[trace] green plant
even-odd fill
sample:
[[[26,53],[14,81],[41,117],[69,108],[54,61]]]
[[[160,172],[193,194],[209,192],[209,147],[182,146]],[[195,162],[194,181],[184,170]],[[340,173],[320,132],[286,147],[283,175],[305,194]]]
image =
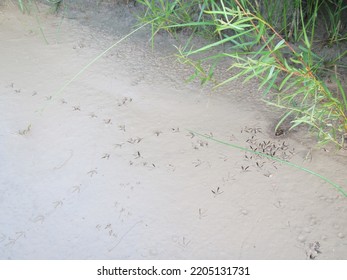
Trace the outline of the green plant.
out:
[[[152,32],[152,43],[155,36],[159,31],[164,30],[175,36],[176,33],[182,30],[189,31],[192,35],[197,33],[202,36],[211,39],[213,35],[214,19],[205,12],[218,6],[218,1],[210,0],[191,0],[193,1],[183,0],[168,1],[166,0],[137,0],[138,3],[145,7],[145,12],[141,15],[139,17],[140,24],[151,22]],[[153,21],[154,17],[157,19]]]
[[[33,11],[34,11],[36,20],[40,30],[40,32],[47,45],[48,43],[48,41],[45,35],[41,24],[38,16],[38,12],[39,10],[36,1],[26,0],[17,0],[18,4],[19,7],[22,13],[26,13],[30,14],[32,10]]]
[[[186,22],[190,22],[191,18],[189,14],[189,10],[190,6],[189,2],[177,1],[169,1],[161,0],[157,1],[153,0],[138,0],[138,2],[147,8],[145,14],[140,18],[141,22],[147,22],[151,21],[152,31],[152,40],[156,33],[163,29],[169,32],[169,28],[167,26],[178,24],[182,24]],[[154,21],[153,20],[154,18],[158,18]],[[171,33],[173,30],[171,28]]]
[[[191,26],[200,28],[206,24],[213,27],[218,39],[211,43],[197,49],[189,48],[178,48],[180,61],[187,63],[195,68],[195,73],[191,78],[198,77],[205,83],[213,78],[214,70],[219,61],[227,57],[232,58],[233,62],[229,70],[236,68],[239,73],[221,82],[217,86],[225,84],[239,78],[243,77],[245,82],[253,78],[257,78],[263,91],[263,98],[267,103],[284,110],[283,116],[279,122],[277,128],[290,117],[293,128],[300,125],[307,125],[317,133],[319,143],[324,144],[332,142],[341,147],[344,143],[347,130],[347,110],[346,93],[339,79],[339,74],[333,71],[336,89],[330,88],[321,77],[327,61],[322,59],[312,50],[317,24],[317,13],[322,5],[321,1],[308,1],[305,10],[301,1],[294,1],[292,8],[297,14],[288,26],[284,21],[280,32],[267,19],[276,12],[270,9],[263,15],[258,1],[234,0],[236,1],[218,1],[220,4],[210,5],[204,12],[209,20],[189,23],[159,26],[157,28],[167,29]],[[217,54],[210,56],[208,52],[223,45],[223,51],[219,48]],[[294,46],[288,41],[293,36],[301,43]],[[196,60],[195,55],[207,54],[203,59]],[[290,10],[287,5],[283,5],[284,12]],[[337,62],[343,54],[330,62]],[[281,35],[285,29],[289,27],[288,32]],[[285,14],[283,18],[291,18]],[[206,64],[212,66],[204,68]],[[271,1],[263,1],[269,4]]]
[[[329,184],[333,187],[345,197],[347,197],[347,191],[345,190],[339,185],[322,175],[304,167],[296,164],[265,153],[253,150],[237,145],[226,142],[215,138],[210,136],[207,136],[203,134],[196,132],[197,131],[188,130],[192,135],[196,135],[203,138],[234,148],[243,151],[253,154],[276,161],[280,163],[294,168],[304,172],[308,173],[317,177],[321,179]]]
[[[22,13],[26,13],[25,12],[29,13],[31,9],[32,3],[33,5],[32,1],[28,0],[17,0],[18,5]]]
[[[343,34],[342,31],[343,30],[342,15],[345,10],[347,10],[347,5],[346,1],[342,0],[333,1],[331,0],[323,1],[323,7],[325,12],[323,15],[325,28],[327,33],[327,37],[324,42],[329,46],[333,46],[331,45],[342,42],[347,40],[347,34]]]
[[[27,13],[29,14],[33,12],[39,28],[41,34],[46,44],[50,44],[49,43],[46,37],[42,26],[40,22],[39,15],[40,11],[36,1],[34,0],[17,0],[17,2],[18,6],[22,13]],[[51,5],[52,5],[52,11],[53,13],[57,13],[63,2],[63,0],[47,0],[45,1]],[[62,22],[64,17],[63,16],[61,22],[57,31],[57,35],[58,35],[60,28]]]
[[[142,28],[151,23],[152,22],[148,22],[138,27],[114,43],[108,48],[102,52],[89,62],[82,68],[71,78],[58,89],[52,96],[53,97],[49,99],[51,103],[52,102],[54,101],[60,96],[61,96],[66,88],[81,75],[92,65],[96,62],[103,56],[107,53],[112,49]],[[48,102],[47,105],[46,105],[37,111],[42,112],[43,112],[45,108],[50,104]],[[154,17],[153,21],[157,19],[155,18]]]

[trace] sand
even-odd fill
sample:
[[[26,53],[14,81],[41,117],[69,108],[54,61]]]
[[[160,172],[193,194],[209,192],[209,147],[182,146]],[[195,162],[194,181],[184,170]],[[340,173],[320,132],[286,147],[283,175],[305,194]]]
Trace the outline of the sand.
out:
[[[346,151],[332,148],[315,148],[315,138],[304,128],[276,137],[272,130],[279,115],[260,101],[256,81],[246,84],[236,81],[218,90],[200,86],[198,82],[187,83],[184,79],[193,72],[190,68],[177,63],[172,45],[176,42],[166,34],[158,34],[155,49],[151,49],[150,34],[145,28],[115,47],[87,69],[62,91],[57,91],[88,63],[129,31],[134,21],[121,21],[110,29],[104,28],[85,13],[75,12],[75,19],[51,15],[44,6],[38,16],[21,14],[15,6],[6,1],[0,8],[0,113],[0,259],[347,259],[347,200],[344,195],[322,179],[282,163],[214,141],[216,139],[245,148],[261,150],[319,173],[347,190],[346,173]],[[134,8],[122,6],[123,11]],[[102,13],[93,12],[102,19]]]

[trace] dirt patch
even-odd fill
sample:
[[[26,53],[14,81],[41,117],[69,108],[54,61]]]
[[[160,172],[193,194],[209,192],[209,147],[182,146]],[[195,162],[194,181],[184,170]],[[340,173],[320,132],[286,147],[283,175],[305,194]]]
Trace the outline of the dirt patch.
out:
[[[142,30],[113,49],[67,87],[60,95],[57,90],[95,57],[124,35],[124,20],[117,25],[117,17],[113,16],[112,30],[101,32],[103,28],[93,24],[104,18],[103,9],[90,13],[96,19],[86,18],[84,23],[71,19],[56,17],[44,12],[40,13],[40,25],[49,45],[44,40],[35,17],[22,14],[14,7],[7,3],[0,10],[0,26],[2,41],[0,48],[2,67],[0,71],[0,110],[2,114],[0,121],[0,154],[3,162],[0,171],[0,222],[0,258],[5,259],[347,259],[347,200],[342,194],[322,179],[287,165],[236,147],[262,152],[302,166],[325,176],[346,189],[346,155],[344,151],[313,149],[313,141],[305,131],[275,136],[272,130],[274,119],[267,108],[255,99],[258,93],[255,84],[244,85],[237,81],[218,91],[183,82],[191,70],[176,63],[172,53],[172,40],[165,35],[158,36],[156,49],[151,51],[148,31]],[[213,141],[212,137],[233,145],[233,147]],[[75,11],[75,19],[81,19],[83,13]]]

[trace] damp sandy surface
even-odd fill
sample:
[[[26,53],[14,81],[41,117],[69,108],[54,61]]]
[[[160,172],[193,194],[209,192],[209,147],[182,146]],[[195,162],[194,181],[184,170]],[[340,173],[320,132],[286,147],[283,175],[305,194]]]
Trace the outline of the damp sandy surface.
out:
[[[106,33],[72,19],[62,19],[41,11],[40,25],[48,43],[44,40],[34,16],[23,15],[12,5],[6,4],[0,7],[0,113],[0,259],[347,259],[347,199],[336,189],[320,178],[281,163],[212,140],[217,139],[226,143],[271,154],[314,171],[338,184],[347,191],[346,172],[347,157],[345,151],[336,152],[332,149],[312,149],[315,141],[304,131],[296,131],[277,138],[272,132],[274,120],[270,110],[257,100],[257,85],[236,82],[218,91],[200,87],[197,83],[185,83],[183,78],[192,73],[190,69],[178,64],[172,56],[171,39],[159,34],[156,49],[152,51],[145,31],[121,43],[96,62],[60,93],[59,89],[95,57],[127,33]]]

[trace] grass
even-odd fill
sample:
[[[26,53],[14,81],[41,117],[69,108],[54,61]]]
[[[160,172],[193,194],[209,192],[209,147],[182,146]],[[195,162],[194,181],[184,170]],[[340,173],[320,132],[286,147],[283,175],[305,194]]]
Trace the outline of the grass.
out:
[[[29,13],[32,11],[32,7],[34,4],[37,8],[36,3],[34,0],[17,0],[18,5],[22,13]],[[58,9],[63,2],[63,0],[46,0],[46,2],[52,5],[53,5],[55,11]]]
[[[347,9],[347,5],[344,0],[338,0],[336,1],[330,0],[326,1],[323,1],[323,8],[326,12],[325,16],[323,15],[324,19],[324,23],[327,34],[326,43],[328,46],[332,46],[337,42],[347,41],[347,34],[343,34],[343,25],[342,20],[343,12]]]
[[[180,28],[191,27],[193,31],[202,30],[206,32],[212,25],[215,29],[218,40],[199,49],[179,50],[179,56],[184,63],[188,63],[195,68],[203,82],[211,80],[213,73],[213,67],[206,72],[200,61],[196,62],[189,57],[199,53],[206,52],[216,47],[229,43],[235,44],[237,49],[231,47],[232,52],[224,52],[211,57],[207,56],[205,60],[218,60],[225,57],[232,57],[235,62],[229,69],[236,68],[240,70],[238,74],[224,81],[217,86],[224,84],[244,76],[246,81],[253,78],[258,78],[260,82],[260,87],[264,89],[263,97],[267,96],[271,90],[275,90],[274,100],[267,103],[287,110],[279,124],[291,115],[295,116],[292,127],[303,124],[307,124],[317,130],[321,143],[332,142],[338,145],[343,144],[343,140],[339,143],[336,132],[346,133],[347,129],[346,113],[347,109],[347,97],[341,83],[335,75],[339,95],[331,91],[317,74],[324,64],[324,59],[312,52],[313,34],[310,38],[306,29],[300,30],[304,45],[294,48],[285,37],[280,34],[270,23],[256,13],[252,12],[243,5],[249,1],[239,1],[235,0],[236,6],[229,8],[220,0],[221,6],[212,1],[205,1],[199,5],[199,9],[192,9],[197,16],[197,21],[193,23],[184,23],[170,19],[170,15],[177,8],[184,9],[183,1],[174,1],[170,5],[164,1],[159,1],[138,1],[144,4],[160,4],[155,11],[156,18],[151,13],[151,19],[143,18],[143,24],[116,42],[89,62],[77,73],[56,91],[54,97],[61,95],[66,88],[94,63],[124,40],[147,25],[152,25],[152,37],[163,28],[171,33],[174,27],[176,31]],[[228,146],[274,160],[313,175],[325,181],[347,198],[347,193],[343,188],[322,175],[298,165],[276,157],[222,141],[193,131],[191,133]],[[330,62],[334,64],[346,55],[346,51]],[[24,135],[30,132],[31,125],[26,129],[18,133]],[[301,10],[301,19],[303,27],[303,14]],[[212,10],[206,10],[209,6]],[[146,16],[150,15],[147,10]],[[24,3],[20,1],[19,6]],[[183,5],[175,6],[179,3]],[[166,13],[169,8],[170,13]],[[181,12],[186,15],[186,11]]]
[[[49,100],[52,102],[62,95],[62,94],[67,87],[81,75],[92,65],[99,60],[99,59],[110,51],[119,44],[138,31],[143,28],[147,25],[151,23],[152,22],[148,22],[135,29],[129,33],[113,44],[108,48],[102,52],[97,56],[89,62],[82,68],[71,78],[64,84],[53,94],[51,99]],[[46,108],[46,104],[45,107],[41,108],[41,112]],[[154,18],[153,21],[155,20]]]
[[[346,191],[340,186],[324,176],[311,170],[304,167],[288,161],[278,158],[279,157],[269,155],[265,153],[253,150],[246,148],[220,140],[210,136],[207,136],[203,134],[196,132],[197,131],[187,130],[191,133],[200,137],[228,146],[239,150],[258,155],[262,157],[272,159],[270,160],[276,161],[280,163],[294,168],[304,172],[308,173],[317,177],[324,181],[333,187],[345,197],[347,197],[347,191]]]
[[[332,142],[338,147],[344,147],[347,134],[347,98],[339,70],[346,67],[341,61],[347,53],[343,52],[332,58],[323,57],[314,51],[317,41],[323,39],[316,35],[318,26],[324,24],[328,37],[324,39],[329,46],[341,44],[347,35],[342,33],[342,13],[347,7],[343,1],[314,0],[304,2],[299,0],[289,1],[258,1],[237,0],[233,1],[163,1],[155,1],[141,0],[140,3],[146,7],[146,11],[142,17],[142,23],[152,19],[152,37],[162,29],[174,34],[183,29],[212,38],[213,42],[197,49],[187,46],[178,48],[178,56],[181,62],[191,65],[196,70],[192,78],[200,78],[203,83],[211,81],[219,61],[230,58],[234,61],[227,70],[237,69],[237,74],[220,82],[215,86],[221,86],[234,80],[242,78],[246,82],[254,78],[259,81],[260,88],[263,92],[261,97],[265,102],[282,110],[283,114],[276,129],[288,118],[291,122],[291,129],[300,126],[306,126],[317,135],[318,143],[323,145]],[[328,75],[336,86],[333,90],[323,78]],[[217,50],[217,54],[210,56],[211,50]],[[317,17],[326,11],[320,22]],[[197,54],[205,56],[201,59],[195,59]],[[206,68],[201,65],[212,65]],[[153,21],[154,16],[158,19]]]
[[[326,12],[322,18],[328,37],[323,40],[328,47],[343,42],[347,35],[341,34],[342,14],[347,7],[343,1],[306,1],[306,7],[300,0],[290,1],[262,1],[261,5],[256,1],[239,0],[231,1],[195,0],[191,1],[179,0],[172,1],[162,0],[138,0],[138,3],[146,7],[146,11],[140,18],[142,25],[152,25],[152,40],[161,29],[174,34],[183,30],[209,38],[213,38],[214,42],[198,49],[189,48],[189,39],[183,48],[178,49],[179,60],[190,65],[196,70],[190,79],[198,78],[204,83],[212,81],[217,63],[225,58],[232,58],[234,62],[228,69],[238,69],[238,74],[216,84],[220,86],[242,77],[245,82],[253,78],[258,79],[263,93],[261,97],[267,103],[284,111],[276,129],[287,119],[291,120],[292,128],[305,125],[315,132],[319,143],[324,144],[332,142],[339,147],[344,147],[347,133],[347,97],[337,69],[347,68],[341,61],[347,54],[346,50],[332,58],[321,57],[312,50],[316,39],[317,16],[323,8]],[[30,0],[17,0],[21,12],[30,12],[36,3]],[[228,50],[213,56],[207,55],[211,50],[226,45]],[[328,72],[337,88],[332,90],[323,78]],[[46,0],[57,8],[63,2],[58,0]],[[195,60],[193,55],[204,53],[206,57],[200,60]],[[48,43],[39,21],[36,15],[42,36]],[[207,70],[204,66],[206,61],[212,66]],[[291,42],[300,42],[293,48]],[[88,66],[81,70],[81,74]]]
[[[34,16],[36,20],[41,34],[46,44],[50,44],[49,43],[45,34],[39,18],[39,8],[35,0],[17,0],[17,4],[20,10],[23,14],[27,13],[28,14],[34,13]],[[45,1],[51,5],[52,5],[52,13],[56,13],[61,6],[63,2],[63,0],[47,0]],[[57,38],[62,22],[61,20],[57,33]],[[63,21],[63,16],[62,19]]]

